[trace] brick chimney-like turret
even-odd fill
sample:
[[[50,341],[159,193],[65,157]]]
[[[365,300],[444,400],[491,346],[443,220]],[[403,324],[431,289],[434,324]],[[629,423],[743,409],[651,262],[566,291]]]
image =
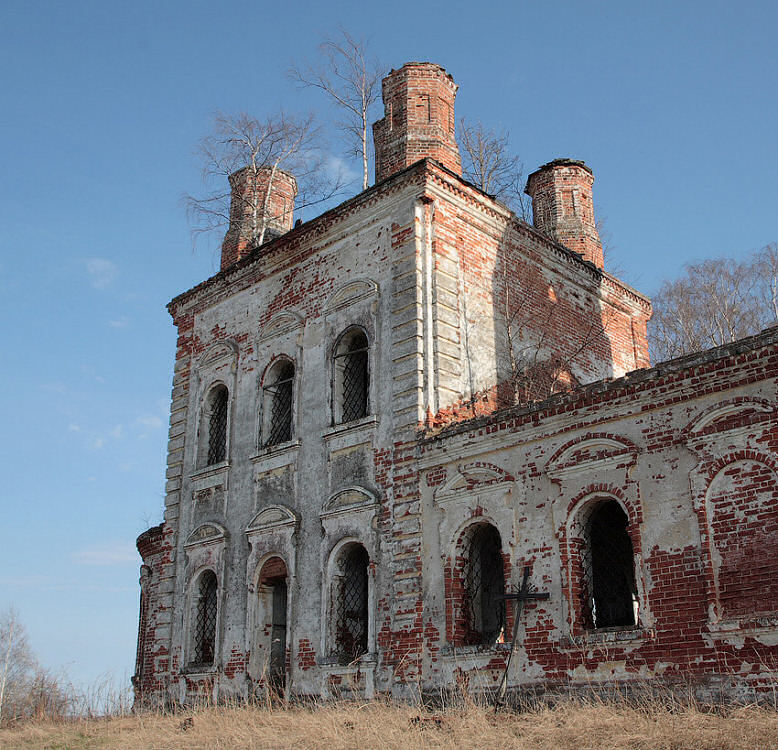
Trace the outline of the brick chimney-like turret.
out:
[[[259,243],[263,222],[266,216],[265,230],[261,241],[265,242],[290,230],[293,226],[293,215],[294,201],[297,194],[297,184],[293,175],[276,168],[273,174],[271,167],[261,167],[255,172],[252,167],[245,167],[230,175],[231,197],[229,227],[222,245],[221,269],[227,268],[250,253]]]
[[[373,125],[375,152],[375,182],[379,182],[426,157],[436,160],[461,176],[461,161],[455,137],[455,122],[454,105],[457,89],[452,77],[439,65],[426,62],[409,62],[398,70],[393,70],[382,80],[382,93],[386,116]]]
[[[536,171],[529,175],[525,191],[532,199],[534,227],[572,250],[577,252],[600,268],[604,267],[603,249],[595,223],[592,194],[593,172],[583,161],[567,159],[557,159],[542,166]]]

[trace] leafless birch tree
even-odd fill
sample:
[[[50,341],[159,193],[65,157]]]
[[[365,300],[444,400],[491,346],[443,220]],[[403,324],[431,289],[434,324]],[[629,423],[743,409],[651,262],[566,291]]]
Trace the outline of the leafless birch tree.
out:
[[[364,40],[355,38],[342,28],[337,38],[324,40],[319,46],[320,60],[316,65],[309,64],[302,68],[294,64],[289,71],[289,77],[301,85],[318,89],[326,94],[338,108],[343,111],[344,117],[338,124],[339,129],[346,135],[350,143],[349,153],[362,159],[362,188],[366,189],[369,184],[369,129],[372,118],[370,111],[381,95],[381,80],[387,68],[376,60],[369,57],[367,44]]]
[[[29,646],[26,629],[13,608],[8,608],[0,614],[0,725],[28,718],[63,718],[73,706],[72,693],[64,688],[62,679],[39,665]]]
[[[520,217],[526,220],[530,217],[530,204],[528,198],[524,193],[524,166],[518,156],[509,154],[509,133],[505,130],[498,132],[484,127],[480,122],[470,125],[463,117],[460,121],[459,136],[460,149],[463,160],[463,177],[485,192],[493,195],[503,202]]]
[[[685,266],[683,274],[680,278],[665,282],[652,300],[654,312],[649,325],[649,341],[653,360],[660,361],[732,342],[742,337],[754,334],[778,321],[778,245],[772,243],[740,261],[728,258],[707,260]]]
[[[202,177],[207,190],[203,196],[186,195],[185,200],[195,236],[228,226],[230,219],[230,196],[229,176],[241,168],[249,169],[253,178],[248,184],[255,185],[259,172],[269,172],[266,188],[250,190],[238,198],[246,203],[242,216],[250,216],[251,243],[258,247],[263,243],[269,223],[275,218],[268,209],[273,184],[280,170],[293,174],[297,182],[298,194],[294,205],[298,209],[328,200],[342,188],[342,176],[327,169],[319,132],[311,116],[300,118],[281,112],[261,120],[246,113],[231,115],[219,113],[215,116],[213,132],[201,140],[197,150],[203,162]]]
[[[0,725],[3,720],[8,718],[8,705],[16,702],[16,694],[21,683],[28,681],[35,666],[35,662],[30,651],[25,630],[16,613],[13,609],[8,609],[0,617]]]

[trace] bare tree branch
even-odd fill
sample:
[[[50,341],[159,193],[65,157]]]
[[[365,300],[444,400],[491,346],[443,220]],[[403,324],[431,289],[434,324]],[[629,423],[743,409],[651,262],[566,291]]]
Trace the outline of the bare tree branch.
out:
[[[649,324],[649,342],[653,360],[660,361],[732,342],[740,338],[754,334],[778,321],[778,245],[773,242],[740,262],[733,259],[711,259],[685,266],[683,277],[672,281],[666,281],[652,300],[654,313]]]
[[[482,190],[496,197],[503,202],[524,220],[528,220],[530,213],[530,204],[528,198],[524,193],[524,166],[518,156],[509,154],[509,134],[506,130],[498,132],[486,128],[479,122],[470,126],[463,117],[460,121],[459,139],[463,161],[463,177]]]
[[[377,61],[368,59],[367,43],[361,39],[357,39],[341,28],[338,38],[324,40],[319,47],[321,60],[315,65],[306,65],[303,69],[293,64],[288,73],[290,78],[303,86],[317,88],[326,94],[345,113],[345,118],[337,124],[339,129],[345,133],[351,145],[349,152],[361,158],[363,171],[363,190],[368,187],[369,140],[368,133],[371,118],[370,111],[381,95],[381,80],[387,68]]]
[[[244,202],[241,215],[250,217],[250,241],[258,247],[264,240],[268,225],[276,218],[269,210],[270,195],[279,170],[292,174],[297,182],[298,192],[294,207],[299,209],[328,200],[342,189],[343,179],[340,174],[332,174],[326,167],[320,133],[311,116],[300,118],[281,112],[261,120],[246,113],[231,115],[220,113],[215,114],[213,132],[201,140],[197,150],[203,163],[202,174],[206,190],[203,196],[186,195],[184,199],[194,236],[227,227],[230,222],[230,192],[227,179],[238,170],[247,168],[254,179],[248,183],[255,186],[260,172],[270,173],[264,190],[250,190],[238,198]]]

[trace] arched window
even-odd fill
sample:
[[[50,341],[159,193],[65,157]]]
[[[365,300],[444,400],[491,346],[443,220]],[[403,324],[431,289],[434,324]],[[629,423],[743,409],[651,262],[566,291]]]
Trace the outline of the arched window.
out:
[[[611,499],[604,499],[589,505],[581,522],[583,530],[582,583],[584,624],[590,628],[628,627],[637,624],[637,590],[635,579],[633,546],[628,531],[628,518],[618,501]]]
[[[228,389],[223,385],[218,385],[210,391],[207,400],[205,414],[207,425],[207,466],[220,463],[226,460],[228,410]]]
[[[341,337],[335,350],[334,367],[334,392],[333,397],[334,417],[335,423],[345,423],[367,416],[369,409],[369,344],[367,336],[361,328],[355,327],[346,331]]]
[[[291,440],[293,435],[293,402],[295,367],[291,361],[284,359],[275,363],[266,374],[263,390],[263,416],[262,425],[264,446],[271,446]]]
[[[332,588],[333,599],[331,616],[334,622],[334,631],[333,654],[341,665],[349,664],[368,651],[368,573],[369,557],[367,551],[361,544],[353,543],[345,546],[339,553]]]
[[[200,577],[197,588],[197,598],[193,613],[192,642],[192,664],[202,666],[210,666],[214,663],[217,614],[217,579],[213,571],[205,570]]]
[[[458,552],[459,569],[458,574],[462,597],[458,642],[464,644],[493,644],[502,633],[505,625],[505,578],[500,535],[497,529],[489,523],[478,523],[469,527],[462,536]]]

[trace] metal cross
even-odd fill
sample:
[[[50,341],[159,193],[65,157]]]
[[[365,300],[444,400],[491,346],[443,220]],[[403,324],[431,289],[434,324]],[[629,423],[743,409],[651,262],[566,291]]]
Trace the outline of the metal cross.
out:
[[[550,595],[548,592],[541,592],[531,591],[529,582],[530,572],[529,566],[523,567],[523,575],[521,587],[517,593],[502,595],[503,600],[512,600],[516,602],[516,606],[514,612],[514,624],[510,650],[495,702],[495,710],[503,704],[507,688],[507,680],[509,668],[516,642],[519,622],[526,601],[533,600],[548,600]]]

